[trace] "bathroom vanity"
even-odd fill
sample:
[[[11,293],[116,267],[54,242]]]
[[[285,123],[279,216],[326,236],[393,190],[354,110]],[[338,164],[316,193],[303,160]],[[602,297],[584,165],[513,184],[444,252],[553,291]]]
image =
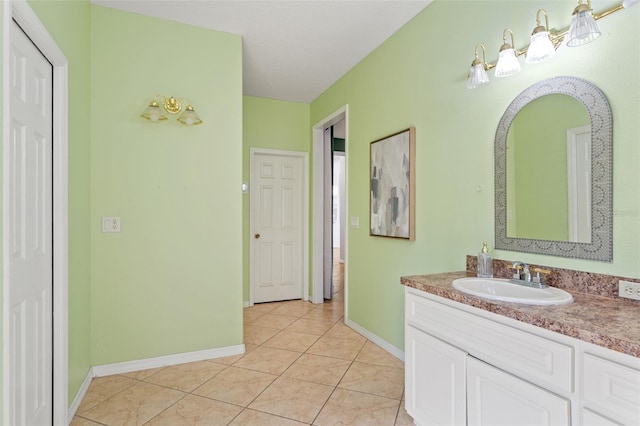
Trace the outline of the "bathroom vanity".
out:
[[[637,318],[640,313],[640,302],[572,291],[574,303],[551,306],[536,306],[490,301],[456,291],[451,284],[455,279],[470,276],[465,272],[438,274],[402,277],[401,282],[405,287],[405,389],[406,409],[418,425],[640,425],[640,331]]]

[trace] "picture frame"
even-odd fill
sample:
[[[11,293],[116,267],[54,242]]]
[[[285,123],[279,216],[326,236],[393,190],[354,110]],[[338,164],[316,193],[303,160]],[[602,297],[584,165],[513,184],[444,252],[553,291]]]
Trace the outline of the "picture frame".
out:
[[[370,235],[410,240],[415,241],[415,127],[411,127],[370,143]]]

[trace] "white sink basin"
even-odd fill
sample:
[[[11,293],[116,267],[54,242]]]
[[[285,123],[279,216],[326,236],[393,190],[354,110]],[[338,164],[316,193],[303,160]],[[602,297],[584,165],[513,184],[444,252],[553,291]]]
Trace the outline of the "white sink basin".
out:
[[[507,302],[534,305],[554,305],[572,303],[573,297],[569,293],[563,290],[551,287],[539,289],[510,282],[508,279],[468,277],[454,280],[452,284],[455,289],[464,293],[487,299]]]

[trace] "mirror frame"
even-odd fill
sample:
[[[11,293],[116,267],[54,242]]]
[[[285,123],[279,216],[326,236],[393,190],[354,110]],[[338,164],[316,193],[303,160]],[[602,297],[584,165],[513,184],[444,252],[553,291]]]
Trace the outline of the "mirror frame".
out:
[[[587,81],[574,77],[561,76],[547,79],[531,86],[518,95],[508,106],[497,127],[494,149],[495,161],[495,248],[505,250],[571,258],[609,262],[613,260],[613,140],[612,114],[608,100],[599,88]],[[518,112],[529,103],[538,98],[550,94],[562,94],[570,96],[580,101],[587,110],[591,121],[592,160],[591,165],[591,243],[583,243],[507,237],[506,206],[506,142],[509,129]]]

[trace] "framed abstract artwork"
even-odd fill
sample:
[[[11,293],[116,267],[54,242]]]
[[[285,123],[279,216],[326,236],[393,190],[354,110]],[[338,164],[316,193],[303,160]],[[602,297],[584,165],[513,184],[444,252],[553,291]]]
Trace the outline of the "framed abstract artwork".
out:
[[[413,241],[415,237],[415,128],[413,127],[372,142],[370,146],[370,235],[405,239]]]

